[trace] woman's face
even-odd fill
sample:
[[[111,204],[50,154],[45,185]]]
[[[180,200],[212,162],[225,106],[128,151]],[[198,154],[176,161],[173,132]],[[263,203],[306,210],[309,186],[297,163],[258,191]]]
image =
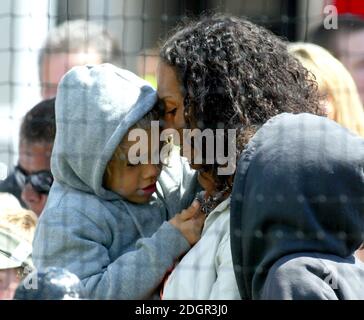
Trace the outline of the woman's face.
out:
[[[165,109],[164,126],[166,128],[173,128],[179,130],[181,139],[182,139],[182,131],[186,125],[184,115],[184,107],[182,89],[181,85],[174,68],[164,62],[160,61],[157,68],[157,91],[159,98],[163,103]],[[191,154],[192,158],[188,159],[190,163],[190,166],[198,172],[198,180],[203,189],[210,195],[214,194],[214,191],[216,187],[215,182],[211,174],[202,170],[202,165],[193,164],[193,149]],[[191,122],[191,129],[196,128],[195,124]]]
[[[175,69],[162,61],[159,61],[157,69],[157,91],[159,98],[162,102],[164,106],[165,110],[164,123],[164,128],[172,128],[176,129],[181,132],[182,129],[185,128],[184,110],[183,96],[182,91],[182,87],[178,79]]]

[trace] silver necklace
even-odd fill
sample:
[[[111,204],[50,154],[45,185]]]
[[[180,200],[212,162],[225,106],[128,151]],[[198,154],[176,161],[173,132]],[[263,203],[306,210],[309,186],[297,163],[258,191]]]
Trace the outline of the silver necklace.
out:
[[[206,216],[210,214],[222,201],[226,199],[226,194],[231,188],[231,186],[226,186],[224,189],[218,192],[213,195],[211,195],[206,198],[206,191],[201,191],[197,193],[195,199],[199,201],[201,206],[201,210]]]

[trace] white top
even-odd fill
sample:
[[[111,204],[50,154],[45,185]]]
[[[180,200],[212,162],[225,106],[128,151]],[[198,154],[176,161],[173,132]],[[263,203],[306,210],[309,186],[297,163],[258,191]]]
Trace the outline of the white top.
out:
[[[163,299],[189,300],[200,299],[205,300],[210,299],[214,300],[223,299],[229,300],[240,299],[239,293],[233,269],[232,258],[230,244],[230,197],[217,206],[209,215],[206,219],[202,233],[201,238],[183,258],[170,275],[165,284],[163,295]]]

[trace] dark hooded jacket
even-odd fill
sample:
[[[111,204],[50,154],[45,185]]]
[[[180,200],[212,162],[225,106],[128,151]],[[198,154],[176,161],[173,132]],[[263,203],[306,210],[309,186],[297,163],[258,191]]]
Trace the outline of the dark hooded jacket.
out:
[[[232,194],[231,215],[231,242],[233,262],[240,293],[243,299],[364,299],[364,266],[353,254],[363,241],[364,229],[364,140],[348,131],[329,119],[308,114],[282,114],[273,118],[263,125],[249,142],[238,163]]]

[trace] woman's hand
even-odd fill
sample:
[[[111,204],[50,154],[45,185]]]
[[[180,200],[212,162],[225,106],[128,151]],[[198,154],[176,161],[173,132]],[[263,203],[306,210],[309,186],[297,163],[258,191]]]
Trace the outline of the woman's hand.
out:
[[[175,215],[169,222],[180,231],[190,244],[191,246],[195,244],[200,238],[203,225],[204,224],[205,216],[200,210],[200,205],[198,201],[194,200],[190,207],[184,210],[180,213]]]

